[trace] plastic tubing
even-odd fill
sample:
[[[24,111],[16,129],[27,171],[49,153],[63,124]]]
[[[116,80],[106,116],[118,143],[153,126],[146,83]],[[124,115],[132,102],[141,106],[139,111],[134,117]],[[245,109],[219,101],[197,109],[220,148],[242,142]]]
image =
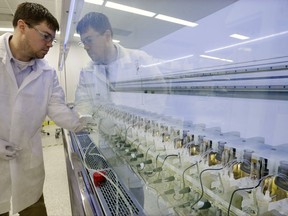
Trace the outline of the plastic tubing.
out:
[[[131,215],[133,215],[133,212],[132,207],[123,194],[117,185],[106,175],[101,172],[102,171],[106,169],[99,170],[101,171],[93,169],[88,167],[86,163],[84,161],[84,166],[88,171],[92,173],[96,172],[107,179],[115,188],[122,198],[128,207]],[[92,154],[95,155],[102,157],[104,159],[105,159],[102,155],[98,154]],[[118,178],[117,178],[117,182],[118,182]],[[116,177],[118,176],[115,174]]]

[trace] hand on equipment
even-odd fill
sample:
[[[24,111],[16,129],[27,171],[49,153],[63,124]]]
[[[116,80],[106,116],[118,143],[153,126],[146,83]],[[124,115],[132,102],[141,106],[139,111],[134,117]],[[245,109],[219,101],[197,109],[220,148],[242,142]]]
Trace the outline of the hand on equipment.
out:
[[[97,125],[95,121],[91,115],[81,115],[80,118],[80,126],[74,131],[77,132],[84,131],[88,131],[92,130],[91,128],[92,126],[96,126]]]

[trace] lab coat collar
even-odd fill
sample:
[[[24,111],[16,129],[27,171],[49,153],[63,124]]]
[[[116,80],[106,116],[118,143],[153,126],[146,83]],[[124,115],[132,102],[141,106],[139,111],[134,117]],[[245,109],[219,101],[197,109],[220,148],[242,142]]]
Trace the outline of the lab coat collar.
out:
[[[24,87],[37,78],[43,73],[49,71],[54,70],[51,67],[46,64],[45,65],[45,60],[40,59],[36,59],[35,62],[35,64],[33,66],[33,70],[29,76],[25,78],[19,89],[19,91],[23,89]]]
[[[25,86],[38,77],[44,72],[54,70],[54,69],[49,66],[45,59],[35,59],[34,65],[32,66],[33,70],[33,73],[25,79],[19,89],[20,90],[24,88]],[[17,85],[16,81],[11,64],[10,59],[6,59],[10,57],[9,56],[6,49],[6,44],[5,44],[8,39],[12,34],[10,33],[6,33],[0,36],[0,59],[6,67],[8,72],[10,75],[13,80],[14,78],[15,84],[15,88]]]
[[[6,33],[0,36],[0,61],[2,61],[3,65],[5,65],[7,73],[8,73],[10,77],[13,81],[15,89],[19,89],[18,88],[15,76],[13,72],[13,69],[10,61],[9,54],[10,50],[7,51],[6,47],[8,42],[7,42],[9,38],[12,34],[10,33]],[[5,71],[0,71],[0,72],[4,72]]]
[[[6,43],[8,39],[12,34],[10,33],[6,33],[0,36],[0,58],[1,58],[3,63],[5,63],[5,61],[7,57]]]
[[[121,59],[125,57],[127,58],[127,56],[130,56],[126,54],[128,53],[127,50],[129,49],[125,48],[119,44],[115,44],[117,43],[114,44],[116,48],[118,53],[117,60],[116,61],[119,59]]]
[[[120,45],[115,43],[114,46],[116,47],[117,51],[117,59],[113,62],[107,65],[111,65],[117,63],[118,63],[124,59],[122,58],[126,58],[128,61],[131,60],[129,55],[128,54],[128,49],[123,47],[123,46]],[[100,66],[98,65],[102,65],[104,64],[100,64],[93,61],[90,61],[90,64],[89,62],[86,69],[90,68],[93,69],[95,65]]]

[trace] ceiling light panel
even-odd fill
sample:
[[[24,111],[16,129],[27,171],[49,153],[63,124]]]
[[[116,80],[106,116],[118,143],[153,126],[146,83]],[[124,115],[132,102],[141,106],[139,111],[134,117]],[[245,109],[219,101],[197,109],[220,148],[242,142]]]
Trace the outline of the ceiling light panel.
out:
[[[194,27],[198,25],[199,24],[188,21],[172,17],[160,14],[158,14],[155,18],[166,21],[175,23],[191,27]]]
[[[108,1],[105,5],[107,7],[123,11],[132,13],[145,16],[152,17],[156,15],[155,13],[148,11],[132,7],[116,3]]]
[[[99,5],[103,5],[104,1],[105,0],[83,0],[87,3],[89,3]]]
[[[205,58],[216,60],[218,60],[228,62],[233,62],[233,60],[221,58],[216,57],[207,55],[200,55],[200,57]]]
[[[15,30],[12,28],[0,28],[0,32],[13,32]]]
[[[147,65],[141,65],[139,66],[143,68],[155,66],[157,65],[160,65],[168,63],[177,61],[190,58],[194,56],[195,55],[186,55],[188,56],[184,56],[173,59],[162,61],[155,63]]]
[[[238,34],[234,34],[230,35],[230,37],[242,40],[250,39],[248,38],[250,37],[242,35]]]
[[[282,31],[284,32],[279,32],[275,34],[273,34],[266,36],[261,37],[246,41],[234,44],[229,45],[206,51],[205,52],[205,53],[209,53],[222,50],[238,46],[242,45],[247,44],[258,42],[266,39],[270,39],[278,36],[282,36],[288,34],[288,31]]]

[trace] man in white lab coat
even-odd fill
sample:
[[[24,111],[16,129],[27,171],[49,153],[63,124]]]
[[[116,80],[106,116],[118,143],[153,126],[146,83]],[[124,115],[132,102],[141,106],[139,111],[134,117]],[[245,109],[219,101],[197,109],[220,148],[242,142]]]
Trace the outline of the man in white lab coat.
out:
[[[83,17],[79,22],[76,30],[80,35],[84,47],[92,61],[91,61],[87,67],[82,69],[75,95],[75,109],[81,114],[91,114],[98,111],[93,108],[100,103],[111,103],[111,97],[110,93],[114,91],[116,87],[120,87],[116,84],[122,81],[132,80],[135,79],[140,80],[146,77],[157,77],[161,76],[160,71],[155,67],[150,67],[147,69],[140,69],[138,68],[144,65],[150,65],[159,61],[143,51],[134,49],[128,49],[116,43],[113,43],[113,31],[109,20],[107,16],[101,13],[94,12],[90,12]],[[164,83],[163,80],[160,82]]]
[[[14,15],[13,22],[14,30],[14,34],[6,33],[0,37],[0,215],[9,215],[11,205],[10,200],[12,200],[12,209],[13,213],[19,212],[20,216],[43,216],[47,215],[43,197],[44,171],[43,156],[41,140],[41,129],[43,121],[47,114],[58,125],[67,129],[76,131],[82,128],[78,115],[66,106],[63,91],[59,84],[55,69],[51,68],[43,58],[52,46],[55,36],[55,31],[60,29],[57,21],[49,11],[41,5],[32,3],[22,3],[18,7]]]
[[[155,67],[149,67],[148,69],[138,70],[143,65],[155,64],[158,61],[143,51],[134,49],[127,49],[120,45],[113,42],[113,31],[109,20],[107,16],[101,13],[94,12],[90,12],[83,17],[79,22],[76,29],[77,33],[79,33],[84,47],[92,61],[90,62],[88,66],[81,71],[78,85],[76,90],[75,99],[75,108],[79,113],[84,115],[97,113],[102,104],[112,104],[114,100],[111,100],[111,92],[115,91],[121,82],[122,81],[140,80],[139,86],[141,86],[141,80],[146,77],[161,77],[160,71]],[[108,118],[103,118],[98,124],[99,129],[104,133],[108,135],[115,134],[116,130],[115,123]],[[143,205],[143,194],[142,185],[139,181],[139,184],[135,184],[131,190],[137,198],[139,203]],[[159,103],[159,100],[155,100],[154,103]],[[143,89],[140,89],[140,92],[144,93]],[[127,180],[127,176],[122,178]],[[159,80],[164,84],[163,80]],[[140,93],[138,97],[142,97]]]

